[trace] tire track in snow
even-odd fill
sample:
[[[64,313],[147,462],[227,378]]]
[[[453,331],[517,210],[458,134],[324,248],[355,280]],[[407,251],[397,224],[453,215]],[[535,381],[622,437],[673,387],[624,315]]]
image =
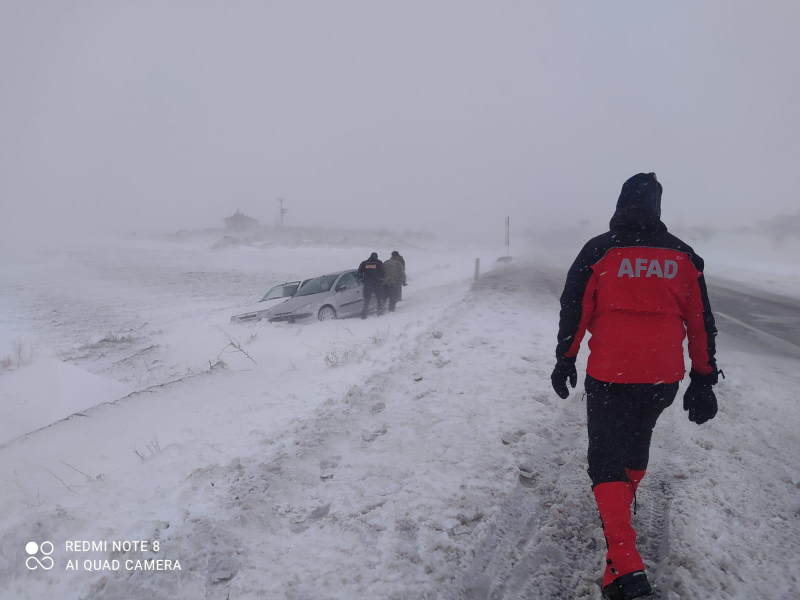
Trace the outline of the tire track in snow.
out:
[[[473,562],[467,570],[464,580],[460,585],[462,597],[466,600],[500,600],[505,598],[509,581],[514,575],[514,567],[518,560],[515,555],[524,551],[524,547],[538,525],[541,511],[541,498],[526,485],[520,484],[506,501],[492,524],[475,549]]]
[[[676,412],[677,397],[675,402],[662,413],[654,430],[647,473],[637,491],[637,514],[633,515],[632,521],[637,534],[637,546],[644,561],[649,578],[654,587],[653,600],[667,599],[668,590],[663,586],[663,571],[671,550],[671,532],[672,504],[684,480],[678,474],[679,469],[674,459],[686,453],[676,429],[676,419],[683,416],[683,411]]]
[[[657,585],[662,564],[669,554],[670,546],[670,509],[674,495],[671,481],[666,468],[659,468],[649,486],[644,489],[644,495],[637,491],[637,496],[641,498],[640,507],[644,510],[637,510],[638,514],[634,516],[633,521],[634,527],[639,535],[637,543],[651,581],[656,584],[656,592],[652,598],[657,599],[664,597]]]
[[[463,600],[519,600],[533,598],[570,599],[596,599],[600,592],[594,577],[601,572],[600,523],[595,511],[586,469],[586,450],[583,390],[579,387],[568,400],[559,400],[551,393],[536,400],[552,408],[540,422],[533,424],[519,442],[518,458],[521,467],[531,475],[513,489],[475,546],[471,560],[466,561],[457,582],[458,597]],[[510,269],[493,274],[492,280],[482,283],[495,293],[498,288],[508,293],[523,293],[531,295],[540,307],[552,302],[559,292],[559,285],[550,271],[529,266],[515,273]],[[527,280],[527,285],[509,285],[506,279]]]
[[[478,547],[475,562],[467,568],[461,597],[465,600],[521,600],[531,598],[546,598],[570,600],[596,598],[599,591],[595,577],[601,570],[601,544],[600,523],[593,508],[581,445],[573,445],[563,465],[555,463],[545,466],[540,478],[528,487],[518,486],[504,505],[496,525]],[[540,460],[547,461],[552,452],[544,442],[537,455]],[[576,441],[578,432],[573,425],[570,432],[555,441]]]

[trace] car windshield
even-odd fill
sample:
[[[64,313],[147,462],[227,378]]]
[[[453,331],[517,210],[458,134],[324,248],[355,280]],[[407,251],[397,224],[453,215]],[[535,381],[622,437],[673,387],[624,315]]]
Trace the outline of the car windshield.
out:
[[[321,293],[328,292],[339,275],[333,274],[335,275],[328,275],[312,279],[305,284],[294,296],[306,296]]]
[[[292,282],[292,283],[276,286],[270,289],[264,297],[260,301],[292,297],[296,292],[299,286],[298,282]]]

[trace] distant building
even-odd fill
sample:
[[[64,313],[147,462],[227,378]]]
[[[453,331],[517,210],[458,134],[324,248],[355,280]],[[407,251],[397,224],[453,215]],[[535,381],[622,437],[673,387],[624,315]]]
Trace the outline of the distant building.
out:
[[[226,229],[241,231],[258,225],[258,220],[246,215],[237,209],[236,213],[224,219]]]

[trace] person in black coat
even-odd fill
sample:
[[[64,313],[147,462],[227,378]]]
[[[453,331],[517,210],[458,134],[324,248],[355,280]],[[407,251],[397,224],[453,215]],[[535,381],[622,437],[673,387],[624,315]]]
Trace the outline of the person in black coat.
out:
[[[383,290],[384,268],[382,261],[378,260],[378,254],[373,252],[368,259],[362,262],[359,267],[357,273],[359,281],[363,284],[364,289],[363,298],[364,296],[361,318],[366,320],[370,301],[373,295],[377,298],[377,311],[379,316],[383,314]]]
[[[717,332],[703,274],[704,262],[690,246],[668,232],[661,218],[662,187],[654,173],[639,173],[624,183],[609,230],[586,243],[569,271],[562,296],[555,368],[550,378],[555,392],[562,398],[570,397],[567,382],[574,388],[577,382],[576,358],[586,332],[591,333],[586,382],[588,437],[588,470],[608,547],[602,585],[604,598],[626,600],[650,595],[652,591],[636,542],[630,507],[648,466],[651,437],[660,414],[673,403],[685,374],[683,342],[688,337],[688,353],[691,360],[690,381],[682,402],[690,420],[699,425],[714,418],[719,408],[712,388],[718,381],[715,339]]]

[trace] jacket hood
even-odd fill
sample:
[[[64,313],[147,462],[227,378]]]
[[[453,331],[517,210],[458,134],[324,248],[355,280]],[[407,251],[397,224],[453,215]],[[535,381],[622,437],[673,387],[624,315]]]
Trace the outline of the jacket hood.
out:
[[[378,254],[374,252],[372,252],[368,260],[369,260],[373,261],[378,260]]]
[[[621,229],[635,229],[640,230],[647,229],[664,230],[668,229],[661,220],[661,207],[662,185],[657,181],[654,173],[640,173],[627,180],[623,186],[616,206],[616,210],[610,222],[610,230]]]

